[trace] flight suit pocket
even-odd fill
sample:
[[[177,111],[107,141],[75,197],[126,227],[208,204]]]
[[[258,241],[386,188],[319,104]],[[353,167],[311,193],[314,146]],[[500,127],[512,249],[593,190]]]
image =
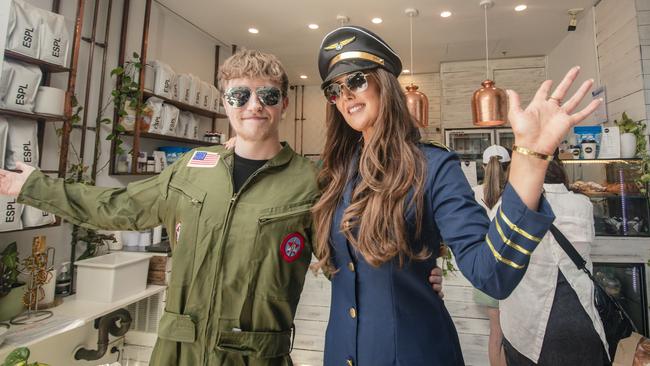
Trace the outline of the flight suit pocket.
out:
[[[260,263],[254,277],[251,282],[255,284],[255,291],[253,295],[283,300],[296,300],[300,295],[304,282],[304,277],[311,259],[312,250],[311,235],[312,219],[310,211],[312,204],[310,203],[288,209],[284,211],[260,216],[258,220],[258,229],[255,242],[255,260]]]
[[[171,278],[170,285],[175,286],[187,285],[191,282],[195,258],[195,254],[198,243],[199,220],[206,193],[185,180],[174,177],[169,181],[167,196],[167,200],[173,213],[166,220],[166,224],[172,245],[173,268]]]
[[[180,314],[164,311],[164,312],[159,322],[159,329],[158,334],[160,338],[178,342],[194,342],[196,338],[196,327],[194,322],[189,315]]]

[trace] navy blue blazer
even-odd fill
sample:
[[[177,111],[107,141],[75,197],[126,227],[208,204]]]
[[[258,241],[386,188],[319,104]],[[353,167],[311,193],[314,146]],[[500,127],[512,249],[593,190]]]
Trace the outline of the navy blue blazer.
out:
[[[325,366],[385,366],[392,365],[413,366],[424,365],[431,366],[464,365],[456,329],[442,299],[432,290],[428,280],[429,272],[435,265],[435,255],[424,261],[409,261],[400,267],[397,257],[377,268],[368,264],[339,230],[343,213],[349,205],[356,179],[350,179],[332,222],[331,244],[333,248],[333,263],[339,271],[332,276],[332,302],[326,336],[324,362]],[[419,240],[415,238],[414,211],[406,212],[412,248],[415,253],[424,247],[437,254],[442,241],[452,250],[459,268],[475,287],[496,298],[503,299],[509,295],[523,276],[532,251],[551,225],[554,215],[547,201],[541,198],[538,212],[529,210],[510,185],[505,187],[501,208],[493,222],[489,221],[483,208],[475,201],[473,192],[462,172],[457,154],[424,143],[421,147],[427,162],[422,233]]]

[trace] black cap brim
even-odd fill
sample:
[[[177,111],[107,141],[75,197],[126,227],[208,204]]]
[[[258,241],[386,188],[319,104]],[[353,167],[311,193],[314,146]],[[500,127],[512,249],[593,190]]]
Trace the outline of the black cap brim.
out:
[[[345,60],[339,62],[330,69],[326,77],[321,85],[321,89],[323,89],[332,82],[332,80],[342,75],[357,71],[361,71],[368,70],[380,67],[378,64],[371,61],[359,59],[353,59],[349,60]]]

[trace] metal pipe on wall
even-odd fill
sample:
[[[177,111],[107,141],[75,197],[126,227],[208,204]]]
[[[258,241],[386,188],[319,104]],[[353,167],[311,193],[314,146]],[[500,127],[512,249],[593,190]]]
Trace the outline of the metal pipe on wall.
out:
[[[124,64],[125,56],[126,38],[128,30],[128,18],[130,7],[130,0],[124,0],[123,4],[122,19],[117,65],[123,68]],[[109,163],[109,170],[112,175],[116,172],[115,165],[116,145],[114,141],[111,144],[110,158]],[[118,132],[116,128],[117,124],[116,121],[119,121],[119,112],[117,108],[114,108],[113,119],[112,134],[117,134]],[[122,76],[118,75],[116,79],[116,88],[119,89],[122,85]]]
[[[75,93],[76,79],[76,73],[78,62],[79,50],[80,46],[81,30],[83,22],[84,6],[85,0],[78,0],[77,10],[71,55],[72,60],[68,77],[68,87],[66,93],[66,99],[64,113],[65,118],[62,130],[61,142],[69,141],[71,126],[70,118],[72,114],[71,97]],[[62,143],[61,145],[59,163],[58,176],[61,178],[65,177],[66,169],[67,171],[68,144]]]
[[[142,66],[139,73],[139,84],[140,96],[142,96],[144,89],[144,76],[147,59],[148,38],[151,13],[152,0],[146,0],[145,15],[143,25],[143,33],[141,47],[140,62]],[[133,152],[140,152],[140,125],[142,117],[139,110],[136,110],[136,117],[134,126],[133,145]],[[137,161],[138,157],[137,154],[132,154],[132,173],[137,173]]]
[[[298,123],[297,123],[299,119],[298,116],[298,90],[297,86],[291,86],[291,90],[295,91],[294,92],[294,101],[293,105],[294,111],[294,135],[293,133],[294,144],[293,142],[294,149],[298,150],[299,149],[298,144],[298,137],[297,139],[298,134],[297,129]]]
[[[96,0],[93,12],[92,25],[90,41],[90,47],[89,56],[87,64],[87,69],[85,91],[83,106],[84,106],[82,119],[81,140],[79,151],[79,163],[84,164],[85,146],[86,136],[87,130],[88,104],[90,93],[92,79],[92,75],[95,47],[97,22],[99,5],[99,1]],[[82,171],[79,171],[77,175],[77,179],[80,180],[82,175]]]
[[[104,96],[104,89],[106,69],[107,50],[109,42],[110,28],[112,9],[112,0],[108,0],[108,5],[104,38],[104,43],[105,47],[103,48],[102,63],[100,75],[101,75],[100,81],[98,103],[95,127],[95,133],[93,157],[93,162],[91,170],[91,180],[95,183],[97,175],[97,170],[101,148],[100,140],[101,124],[102,117],[101,115]]]

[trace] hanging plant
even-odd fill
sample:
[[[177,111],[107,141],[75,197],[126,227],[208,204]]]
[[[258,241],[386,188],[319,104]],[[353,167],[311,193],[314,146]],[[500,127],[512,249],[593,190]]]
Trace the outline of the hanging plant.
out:
[[[116,154],[119,155],[126,153],[121,146],[124,142],[119,138],[122,133],[128,130],[124,125],[130,125],[131,121],[135,125],[135,117],[145,115],[145,104],[141,101],[143,100],[138,77],[143,66],[139,54],[134,51],[132,60],[126,61],[123,67],[119,66],[110,71],[112,76],[121,78],[121,82],[116,84],[116,88],[111,91],[111,97],[114,108],[117,110],[118,122],[115,126],[115,132],[108,135],[105,140],[114,141],[116,145]],[[104,118],[101,122],[112,123],[116,122],[108,118]]]

